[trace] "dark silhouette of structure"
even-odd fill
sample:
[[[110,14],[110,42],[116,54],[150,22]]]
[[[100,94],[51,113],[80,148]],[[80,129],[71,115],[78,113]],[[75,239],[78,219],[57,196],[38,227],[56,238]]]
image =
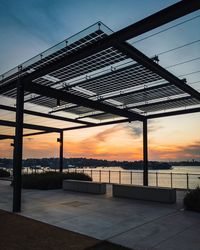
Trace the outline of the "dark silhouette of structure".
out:
[[[63,168],[63,135],[64,131],[135,121],[141,121],[143,125],[143,148],[144,172],[143,184],[148,186],[148,120],[153,118],[200,112],[200,93],[188,85],[184,79],[180,79],[162,67],[157,62],[158,58],[149,58],[126,41],[197,10],[200,8],[200,2],[196,0],[179,2],[125,28],[114,33],[102,23],[98,23],[57,45],[6,73],[0,76],[0,94],[16,99],[16,108],[1,104],[0,109],[16,112],[16,122],[0,120],[0,125],[5,126],[15,127],[15,135],[0,135],[0,139],[14,139],[14,155],[13,168],[14,172],[13,193],[13,211],[18,213],[21,209],[21,173],[22,159],[23,137],[33,135],[55,132],[59,134],[60,152],[60,172]],[[39,125],[27,124],[23,122],[24,114],[76,123],[80,126],[68,127],[63,129]],[[50,113],[40,112],[24,109],[24,103],[28,102],[53,109]],[[53,114],[59,111],[72,113],[75,118],[70,118]],[[40,131],[35,133],[23,134],[23,128]],[[163,112],[163,109],[176,109],[169,112]],[[105,121],[112,118],[115,120]]]

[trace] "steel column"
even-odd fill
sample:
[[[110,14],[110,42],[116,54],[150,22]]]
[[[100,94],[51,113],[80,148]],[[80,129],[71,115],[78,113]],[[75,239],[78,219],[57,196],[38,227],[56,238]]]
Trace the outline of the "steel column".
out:
[[[13,172],[13,212],[20,212],[21,210],[21,175],[22,163],[23,143],[23,119],[24,99],[24,89],[22,85],[18,84],[17,90],[16,111],[16,119],[15,136],[14,145]]]
[[[60,145],[60,160],[59,165],[60,163],[59,167],[59,171],[62,172],[63,172],[63,131],[60,132],[60,137],[59,141]]]
[[[148,186],[148,136],[147,134],[148,130],[147,125],[147,120],[144,120],[143,123],[143,184],[144,186]]]

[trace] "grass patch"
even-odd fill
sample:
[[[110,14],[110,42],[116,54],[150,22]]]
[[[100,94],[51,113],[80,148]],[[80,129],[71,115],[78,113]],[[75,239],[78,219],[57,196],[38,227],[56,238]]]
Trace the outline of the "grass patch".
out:
[[[45,190],[54,189],[58,189],[62,188],[62,183],[64,179],[82,180],[85,181],[92,181],[91,177],[83,173],[61,173],[53,172],[49,172],[47,173],[25,174],[22,177],[22,187],[26,189],[40,189]]]
[[[8,171],[1,169],[0,170],[0,177],[10,177],[10,173]]]
[[[192,190],[185,195],[184,199],[184,203],[185,207],[187,210],[191,210],[195,211],[200,212],[200,187],[195,188],[197,189]]]

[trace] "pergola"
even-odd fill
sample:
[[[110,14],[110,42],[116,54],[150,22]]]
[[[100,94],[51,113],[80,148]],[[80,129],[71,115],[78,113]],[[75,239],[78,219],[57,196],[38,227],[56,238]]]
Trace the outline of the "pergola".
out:
[[[128,40],[195,11],[200,9],[200,2],[196,0],[179,2],[156,13],[121,30],[114,32],[100,22],[71,37],[0,76],[0,95],[16,99],[16,107],[0,104],[0,109],[15,112],[17,117],[15,121],[0,120],[0,126],[15,127],[15,135],[0,135],[0,139],[14,139],[13,170],[13,211],[18,213],[21,209],[21,179],[22,159],[23,137],[55,132],[60,134],[60,171],[63,171],[63,135],[64,131],[135,121],[141,121],[143,125],[143,160],[144,164],[143,175],[143,184],[148,186],[148,164],[147,121],[153,118],[200,112],[200,93],[186,83],[186,79],[180,79],[159,65],[157,57],[149,58],[129,43]],[[65,128],[58,128],[47,126],[24,123],[24,115],[43,117],[60,121],[76,123],[78,125]],[[24,108],[24,103],[31,103],[35,105],[48,108],[50,112],[41,112]],[[23,128],[38,131],[33,133],[23,133]]]

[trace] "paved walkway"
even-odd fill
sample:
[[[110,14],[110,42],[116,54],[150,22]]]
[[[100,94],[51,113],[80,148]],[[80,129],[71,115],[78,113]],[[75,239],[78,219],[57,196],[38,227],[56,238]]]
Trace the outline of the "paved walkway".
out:
[[[182,204],[183,192],[178,192],[178,199],[177,204],[169,205],[158,203],[115,198],[112,197],[110,192],[106,195],[95,195],[69,192],[60,190],[43,191],[29,190],[23,190],[22,201],[22,215],[66,229],[93,237],[101,240],[105,240],[138,250],[200,250],[200,214],[182,210]],[[7,182],[0,181],[0,208],[6,210],[11,211],[12,195],[12,189]]]

